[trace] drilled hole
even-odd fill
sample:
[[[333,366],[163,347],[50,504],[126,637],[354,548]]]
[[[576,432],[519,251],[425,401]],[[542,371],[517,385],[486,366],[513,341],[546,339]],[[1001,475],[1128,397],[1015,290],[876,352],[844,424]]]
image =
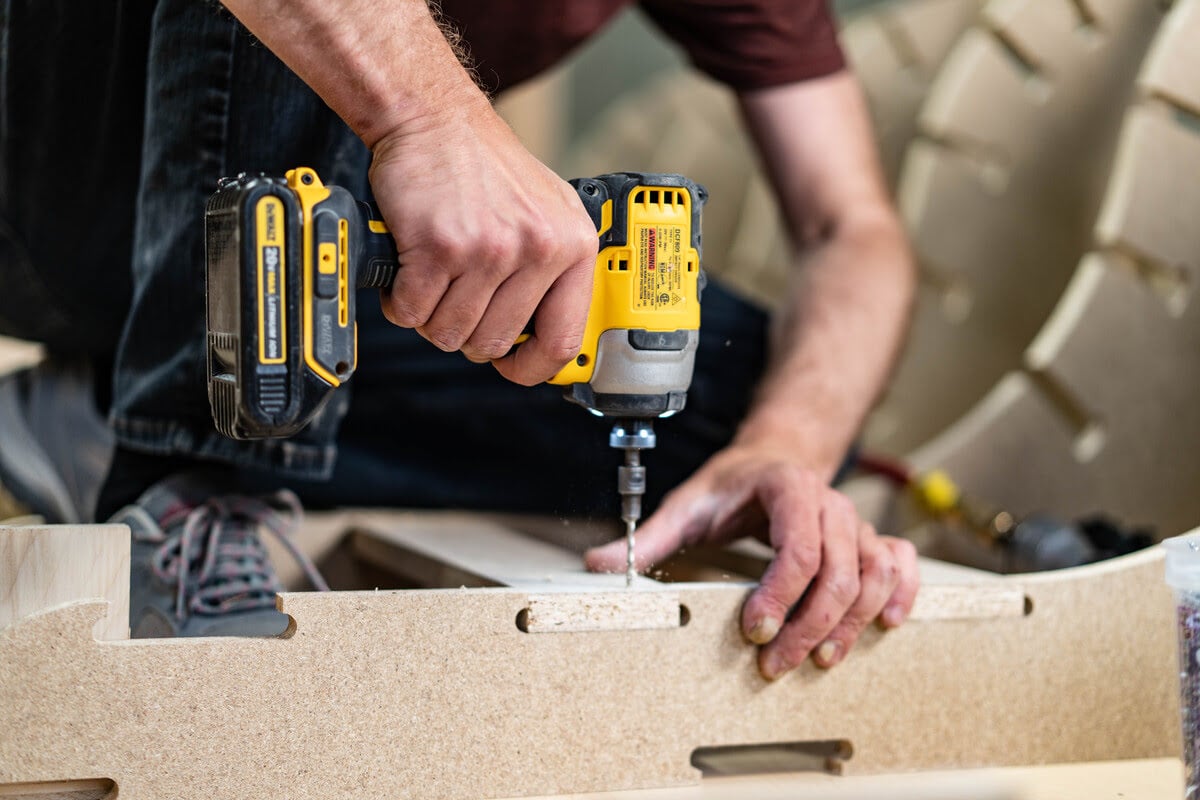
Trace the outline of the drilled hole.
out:
[[[530,612],[528,608],[524,608],[517,613],[515,621],[516,626],[521,632],[528,633],[528,621]]]
[[[687,606],[681,604],[679,607],[680,627],[686,626],[689,624],[691,617],[690,611]]]
[[[1034,604],[1033,600],[1030,596],[1026,595],[1024,598],[1024,605],[1023,609],[1025,617],[1032,614],[1034,610]]]
[[[336,373],[340,376],[345,375],[349,370],[349,364],[343,361],[339,361],[335,366]]]

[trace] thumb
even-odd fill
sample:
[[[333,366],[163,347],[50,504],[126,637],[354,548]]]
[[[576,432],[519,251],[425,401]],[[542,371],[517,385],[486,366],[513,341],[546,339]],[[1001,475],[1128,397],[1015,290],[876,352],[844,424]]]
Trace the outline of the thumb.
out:
[[[689,541],[689,535],[701,527],[696,523],[700,516],[695,503],[689,501],[686,494],[676,491],[667,497],[662,506],[637,529],[635,536],[635,564],[637,571],[642,572],[664,560]],[[627,562],[627,540],[623,537],[605,545],[590,549],[586,552],[584,558],[587,569],[594,572],[624,572]]]

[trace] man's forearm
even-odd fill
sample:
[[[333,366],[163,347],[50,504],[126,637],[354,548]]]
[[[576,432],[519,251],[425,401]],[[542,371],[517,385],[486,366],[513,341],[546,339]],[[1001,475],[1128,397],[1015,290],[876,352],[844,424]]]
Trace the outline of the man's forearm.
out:
[[[905,331],[916,276],[904,234],[888,197],[879,169],[864,104],[854,77],[845,74],[741,97],[743,110],[771,178],[798,251],[787,303],[776,317],[770,364],[751,411],[738,433],[738,441],[786,448],[827,479],[832,476],[888,378]]]
[[[869,213],[844,221],[824,241],[810,246],[800,257],[786,306],[777,317],[771,343],[772,356],[755,402],[737,437],[740,442],[772,443],[802,455],[806,463],[827,479],[832,477],[888,378],[906,326],[913,288],[912,269],[902,231],[893,216]]]
[[[307,83],[371,148],[386,134],[422,124],[422,120],[456,113],[456,109],[486,102],[431,15],[426,0],[223,0],[224,5],[261,41]]]

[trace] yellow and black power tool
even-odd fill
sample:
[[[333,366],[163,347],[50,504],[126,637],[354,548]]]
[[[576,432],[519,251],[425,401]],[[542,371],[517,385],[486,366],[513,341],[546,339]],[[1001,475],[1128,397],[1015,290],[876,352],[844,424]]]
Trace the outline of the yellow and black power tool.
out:
[[[222,180],[206,206],[207,340],[210,403],[218,431],[237,439],[290,436],[301,430],[356,367],[355,288],[389,287],[399,266],[394,240],[376,210],[339,187],[324,185],[312,169],[296,168],[282,178],[245,174]],[[627,453],[619,478],[624,518],[630,527],[638,519],[645,476],[637,453],[656,444],[651,421],[682,410],[691,381],[698,339],[702,288],[700,218],[706,190],[680,175],[616,173],[571,181],[597,229],[599,240],[592,295],[582,351],[549,381],[564,386],[566,398],[597,415],[615,419],[609,442]]]

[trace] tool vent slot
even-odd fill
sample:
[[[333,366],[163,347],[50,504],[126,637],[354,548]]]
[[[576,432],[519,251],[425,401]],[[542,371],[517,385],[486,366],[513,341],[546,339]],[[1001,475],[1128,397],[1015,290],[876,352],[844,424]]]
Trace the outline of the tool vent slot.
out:
[[[221,371],[230,371],[235,368],[238,350],[238,339],[236,335],[228,332],[209,332],[208,337],[209,351],[215,363],[211,363],[210,367],[214,374]]]
[[[637,191],[634,195],[633,202],[646,206],[653,205],[661,207],[670,207],[683,206],[684,199],[681,191],[662,189],[643,189]]]
[[[234,428],[237,417],[236,410],[236,387],[233,376],[228,374],[214,376],[210,384],[210,399],[215,426],[222,435],[237,438]]]
[[[258,377],[258,404],[263,411],[270,413],[277,413],[283,410],[287,404],[288,389],[287,391],[286,375],[264,375]]]

